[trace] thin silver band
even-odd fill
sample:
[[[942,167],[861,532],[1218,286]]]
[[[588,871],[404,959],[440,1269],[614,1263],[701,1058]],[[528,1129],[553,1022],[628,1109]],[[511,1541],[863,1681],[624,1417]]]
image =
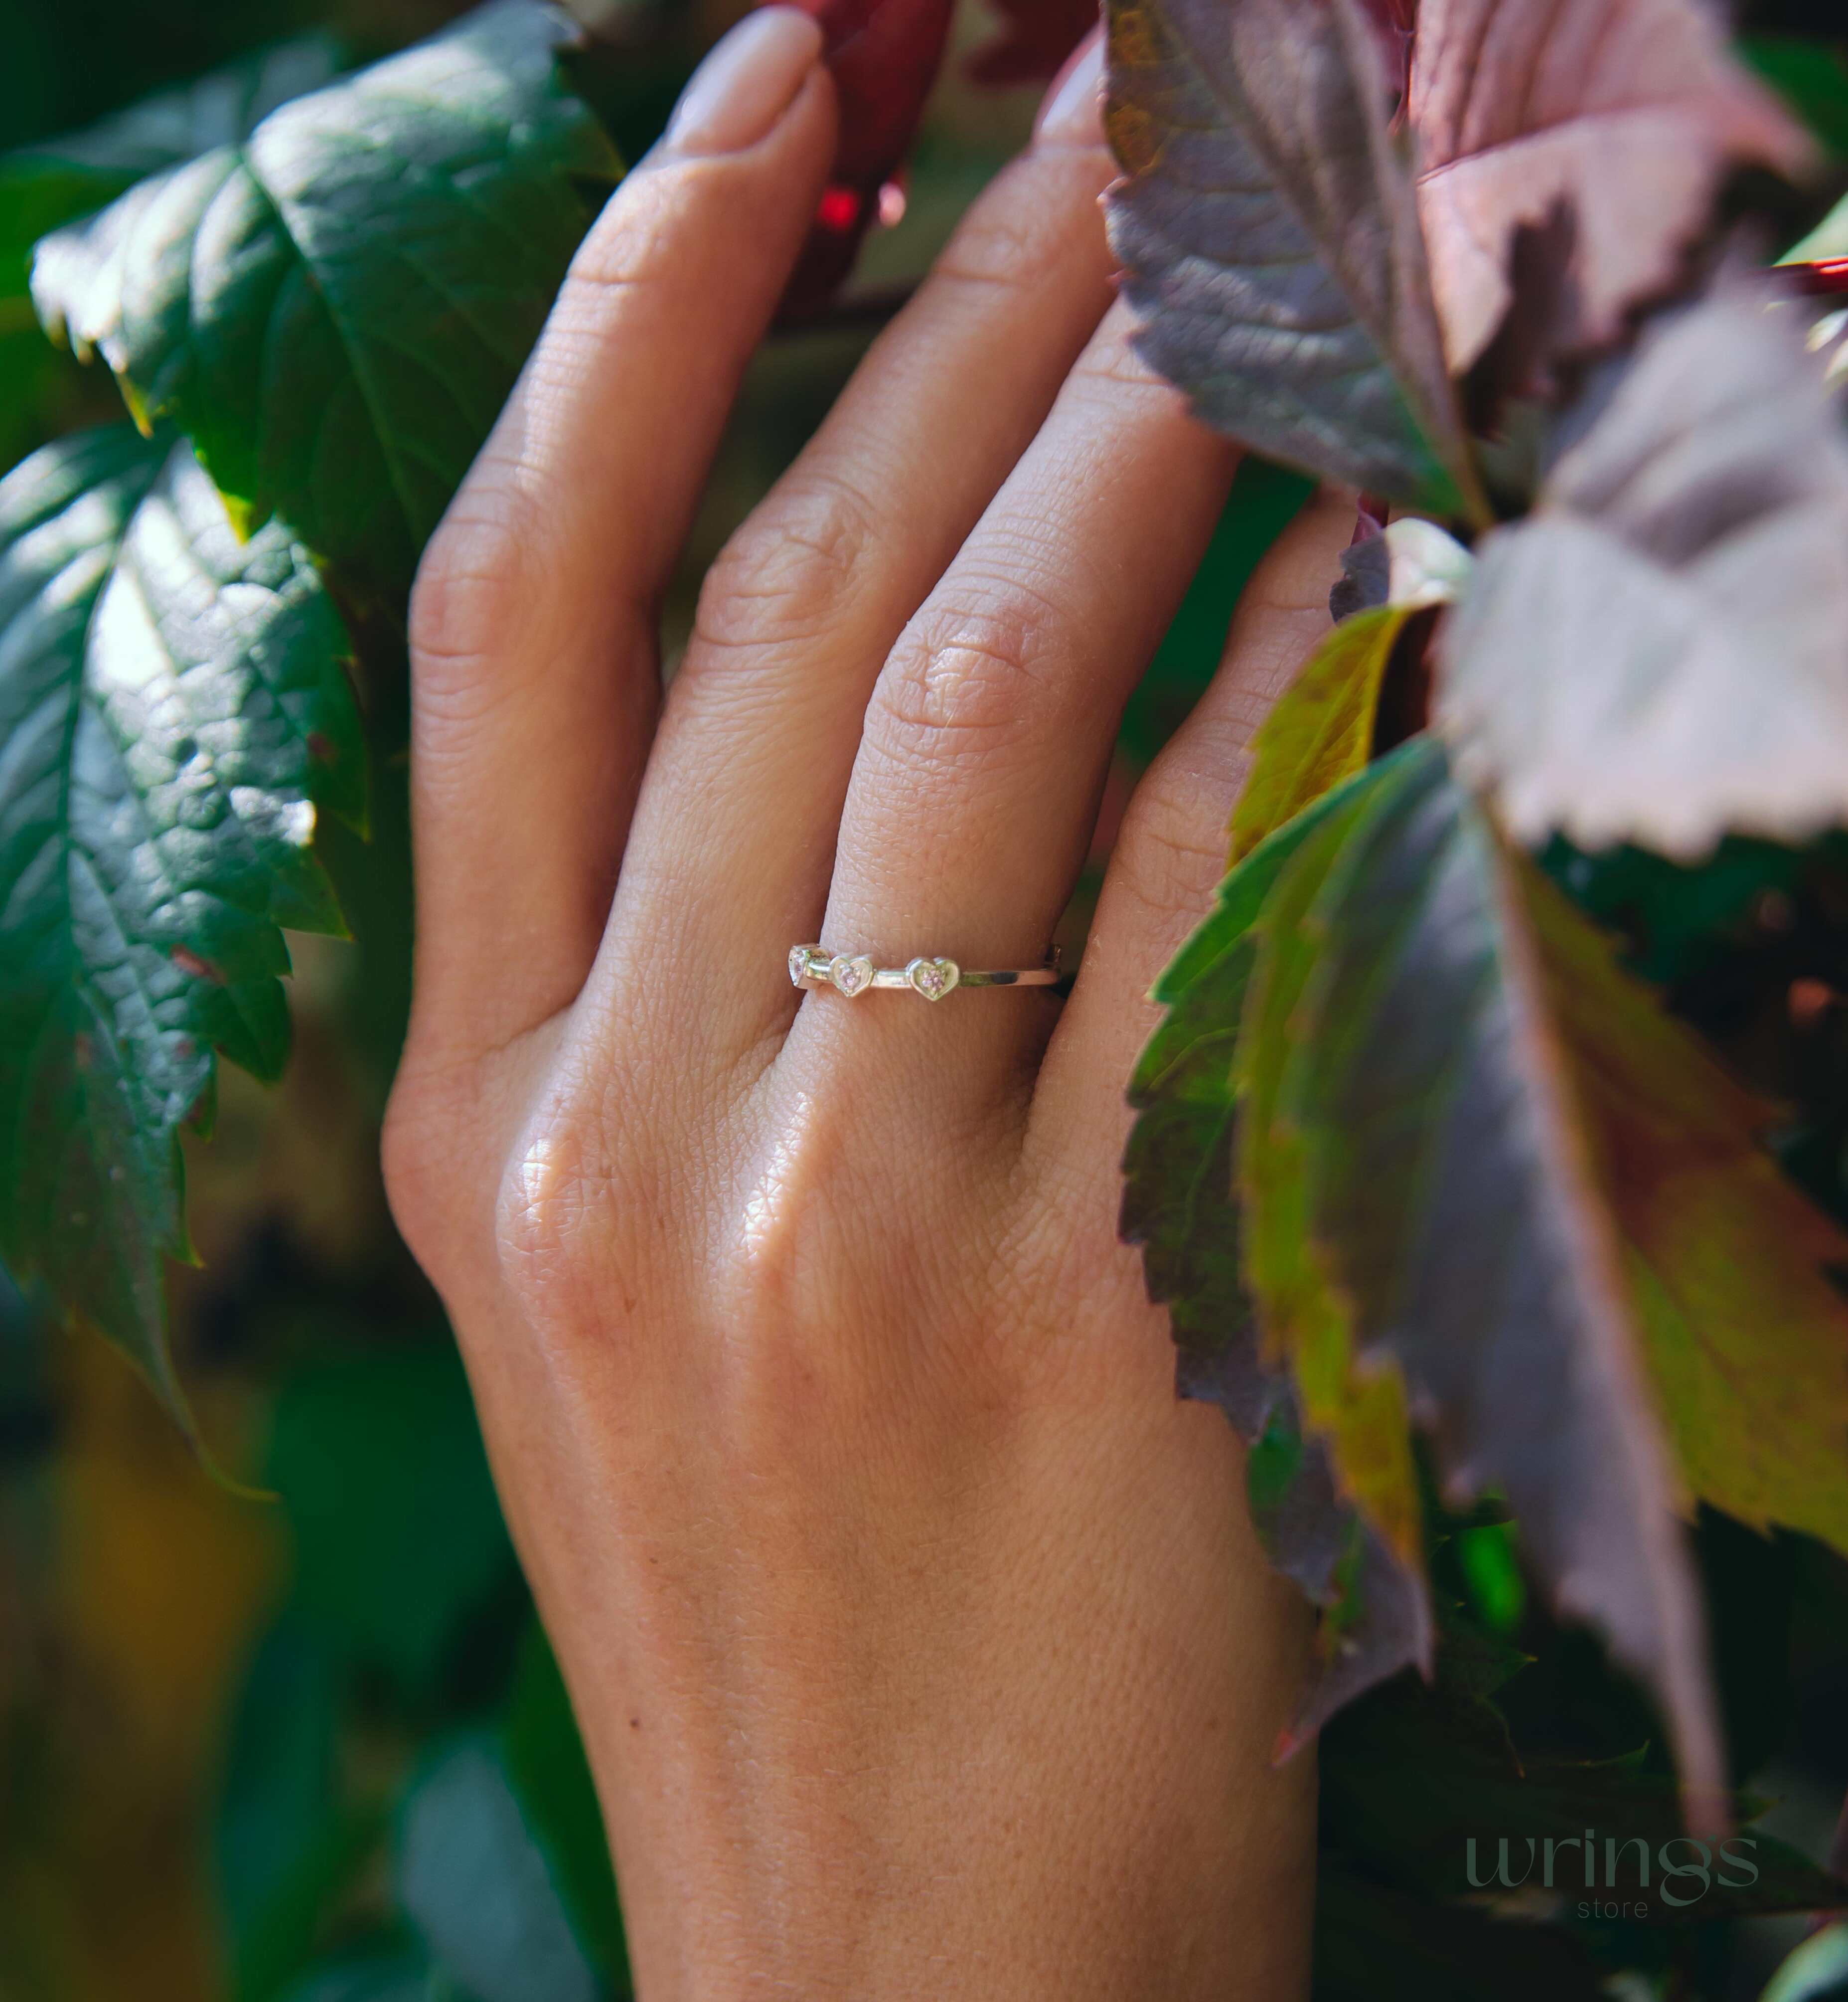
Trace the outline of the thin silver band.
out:
[[[964,970],[948,957],[919,956],[901,968],[876,968],[867,955],[830,953],[819,945],[798,945],[790,949],[788,964],[791,982],[800,989],[810,990],[828,986],[850,999],[872,989],[908,989],[929,1001],[940,1000],[959,987],[982,988],[1037,987],[1056,984],[1059,979],[1059,954],[1055,948],[1041,965],[1028,969]]]

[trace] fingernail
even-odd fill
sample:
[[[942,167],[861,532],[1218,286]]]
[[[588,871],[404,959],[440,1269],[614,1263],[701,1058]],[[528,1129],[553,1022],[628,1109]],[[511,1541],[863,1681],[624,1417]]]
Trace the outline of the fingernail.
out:
[[[1102,138],[1102,82],[1105,51],[1101,29],[1093,30],[1088,43],[1076,53],[1050,90],[1036,123],[1034,138],[1073,144],[1094,141]]]
[[[709,52],[682,95],[666,130],[664,145],[681,154],[711,155],[744,149],[765,137],[790,103],[822,51],[822,33],[814,18],[792,7],[775,6],[758,9],[734,26]]]

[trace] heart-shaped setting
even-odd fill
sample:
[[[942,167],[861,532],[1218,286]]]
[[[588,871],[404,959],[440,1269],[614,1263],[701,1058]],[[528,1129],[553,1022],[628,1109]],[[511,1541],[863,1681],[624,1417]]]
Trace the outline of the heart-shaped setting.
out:
[[[907,978],[914,990],[929,1001],[936,1002],[949,994],[957,985],[961,976],[958,964],[951,959],[918,957],[910,961],[906,968]]]
[[[788,969],[792,984],[799,989],[804,986],[809,976],[811,947],[803,945],[791,947],[788,961]]]
[[[839,992],[849,999],[856,996],[871,985],[874,969],[871,958],[863,955],[853,957],[836,955],[828,970],[828,977]]]

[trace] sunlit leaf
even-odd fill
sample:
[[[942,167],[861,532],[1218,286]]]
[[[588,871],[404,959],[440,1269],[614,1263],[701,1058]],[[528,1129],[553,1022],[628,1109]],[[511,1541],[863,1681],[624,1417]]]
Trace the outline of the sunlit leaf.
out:
[[[1752,163],[1800,174],[1811,164],[1812,149],[1801,127],[1729,53],[1715,11],[1694,0],[1569,0],[1541,7],[1528,0],[1422,0],[1408,102],[1420,148],[1418,201],[1450,367],[1466,370],[1492,340],[1515,294],[1511,275],[1517,235],[1564,214],[1570,250],[1555,344],[1569,351],[1613,341],[1629,311],[1672,288],[1689,242],[1705,229],[1719,177],[1730,164]]]
[[[1418,740],[1355,789],[1365,806],[1336,858],[1301,846],[1271,894],[1288,900],[1296,870],[1309,879],[1300,921],[1273,933],[1292,957],[1274,976],[1260,957],[1250,993],[1286,976],[1298,989],[1285,1034],[1240,1048],[1248,1091],[1271,1094],[1267,1121],[1290,1177],[1276,1195],[1254,1184],[1257,1160],[1240,1157],[1244,1196],[1274,1205],[1274,1233],[1249,1221],[1247,1241],[1288,1261],[1288,1203],[1299,1189],[1304,1244],[1278,1282],[1284,1324],[1308,1420],[1329,1436],[1341,1484],[1370,1506],[1383,1469],[1374,1381],[1396,1371],[1455,1502],[1498,1488],[1518,1522],[1523,1550],[1562,1609],[1600,1627],[1616,1656],[1653,1687],[1667,1718],[1691,1801],[1710,1813],[1724,1776],[1699,1603],[1674,1508],[1677,1488],[1640,1354],[1616,1239],[1595,1180],[1512,867],[1487,821],[1452,783],[1438,747]]]
[[[556,75],[555,51],[574,33],[567,16],[537,0],[497,0],[431,40],[270,114],[249,137],[139,184],[99,215],[48,238],[33,264],[33,292],[48,326],[104,356],[142,417],[173,417],[190,434],[213,477],[251,522],[276,513],[355,588],[400,606],[420,551],[504,402],[592,212],[592,188],[614,180],[619,165],[601,127]]]
[[[39,236],[106,204],[142,177],[172,168],[218,146],[239,143],[277,105],[330,82],[342,66],[341,51],[330,37],[317,33],[260,50],[178,88],[160,92],[82,131],[0,155],[0,303],[26,295],[30,249]]]
[[[1369,758],[1380,689],[1395,646],[1414,607],[1387,605],[1359,612],[1335,627],[1310,654],[1295,680],[1267,716],[1252,742],[1253,765],[1230,822],[1230,859],[1235,863],[1322,794],[1363,769]]]
[[[1107,128],[1125,176],[1107,204],[1113,246],[1128,270],[1124,291],[1141,324],[1138,345],[1152,364],[1187,392],[1206,420],[1260,449],[1315,473],[1411,502],[1439,516],[1481,510],[1477,482],[1442,357],[1407,162],[1387,127],[1386,86],[1374,30],[1351,0],[1112,0]]]
[[[1848,438],[1793,308],[1769,309],[1761,289],[1742,280],[1651,329],[1601,411],[1552,468],[1532,517],[1484,539],[1473,585],[1441,633],[1434,721],[1453,747],[1459,776],[1491,793],[1512,832],[1531,842],[1557,829],[1588,849],[1627,840],[1682,860],[1705,855],[1728,830],[1795,840],[1848,818]]]
[[[276,526],[241,542],[187,445],[145,441],[126,426],[76,436],[37,453],[0,483],[0,1250],[19,1272],[41,1271],[61,1301],[92,1319],[135,1358],[175,1410],[183,1409],[166,1344],[162,1261],[185,1254],[178,1132],[210,1118],[214,1048],[264,1078],[276,1075],[287,1052],[288,1024],[278,978],[288,964],[279,926],[334,931],[341,920],[311,844],[319,811],[358,818],[364,800],[358,726],[344,671],[344,634],[306,553]]]

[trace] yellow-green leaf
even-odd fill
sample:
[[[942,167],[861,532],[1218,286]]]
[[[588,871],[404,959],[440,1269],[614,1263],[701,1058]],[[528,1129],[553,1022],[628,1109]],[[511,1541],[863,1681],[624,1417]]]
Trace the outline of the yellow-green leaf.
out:
[[[1538,942],[1551,1009],[1571,1061],[1599,1178],[1620,1226],[1644,1352],[1682,1473],[1692,1493],[1757,1528],[1774,1522],[1811,1533],[1848,1553],[1848,1307],[1827,1273],[1848,1267],[1848,1239],[1783,1176],[1759,1141],[1774,1115],[1722,1071],[1691,1032],[1665,1014],[1645,987],[1620,969],[1606,940],[1530,863],[1519,874]]]
[[[1316,799],[1365,767],[1369,757],[1381,685],[1395,646],[1415,605],[1388,605],[1361,612],[1335,626],[1309,654],[1291,686],[1273,708],[1253,741],[1254,766],[1230,822],[1230,860],[1235,864]]]

